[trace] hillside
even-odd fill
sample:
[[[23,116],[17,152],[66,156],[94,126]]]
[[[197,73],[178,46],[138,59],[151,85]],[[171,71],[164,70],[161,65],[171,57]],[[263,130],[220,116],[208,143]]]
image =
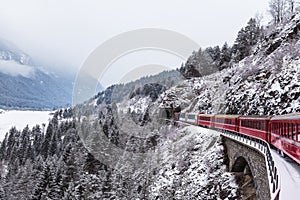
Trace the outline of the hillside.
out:
[[[7,109],[28,109],[37,110],[52,109],[55,107],[61,107],[71,103],[71,98],[72,86],[71,81],[65,79],[67,77],[58,76],[53,73],[46,72],[37,67],[32,58],[19,49],[11,43],[0,38],[0,108]]]
[[[295,14],[288,23],[275,27],[265,31],[265,37],[252,47],[251,54],[240,61],[232,64],[232,66],[210,75],[199,78],[193,78],[184,81],[167,91],[163,96],[164,101],[161,101],[161,107],[167,107],[172,103],[189,112],[223,113],[228,114],[259,115],[271,115],[291,113],[300,111],[300,44],[299,40],[300,36],[300,14]]]

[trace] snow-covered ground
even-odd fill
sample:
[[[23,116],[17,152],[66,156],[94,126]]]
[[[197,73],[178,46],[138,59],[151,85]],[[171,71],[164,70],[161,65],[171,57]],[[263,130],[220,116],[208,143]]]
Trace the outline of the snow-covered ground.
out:
[[[21,130],[27,125],[31,128],[37,124],[41,125],[43,123],[47,124],[48,123],[48,119],[52,117],[48,114],[51,112],[47,111],[24,111],[16,110],[8,111],[0,110],[0,141],[4,140],[5,135],[10,129],[13,125],[14,126],[19,130]]]
[[[231,199],[235,199],[237,195],[238,186],[235,181],[234,176],[232,173],[226,171],[226,167],[223,163],[223,159],[224,153],[219,132],[195,126],[187,126],[177,131],[175,135],[171,135],[167,134],[164,142],[160,150],[161,167],[157,172],[150,187],[150,199]],[[172,133],[174,131],[167,131],[168,133]]]
[[[299,196],[300,182],[300,166],[298,165],[289,158],[284,158],[279,155],[275,150],[272,150],[272,154],[281,177],[281,184],[280,199],[286,200],[293,199],[299,199],[298,194]]]

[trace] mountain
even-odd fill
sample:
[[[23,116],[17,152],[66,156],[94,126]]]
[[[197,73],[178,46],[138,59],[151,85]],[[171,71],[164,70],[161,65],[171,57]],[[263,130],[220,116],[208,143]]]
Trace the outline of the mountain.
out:
[[[0,108],[7,109],[29,109],[38,110],[51,109],[68,105],[71,103],[72,83],[62,76],[59,76],[53,73],[46,72],[38,67],[35,63],[33,59],[13,44],[12,43],[0,38]]]

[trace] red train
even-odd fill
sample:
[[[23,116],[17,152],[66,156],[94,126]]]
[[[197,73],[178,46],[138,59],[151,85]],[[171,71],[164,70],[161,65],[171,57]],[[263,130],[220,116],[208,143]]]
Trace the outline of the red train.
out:
[[[271,145],[277,148],[283,155],[287,155],[294,160],[300,165],[300,113],[291,114],[278,116],[252,116],[230,115],[214,115],[191,113],[175,113],[175,119],[180,121],[195,125],[227,131],[231,131],[236,132],[247,135],[267,141]]]

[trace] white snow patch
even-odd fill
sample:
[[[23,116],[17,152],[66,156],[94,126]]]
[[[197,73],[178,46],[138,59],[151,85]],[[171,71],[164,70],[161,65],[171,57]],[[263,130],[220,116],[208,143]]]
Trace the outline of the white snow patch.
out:
[[[140,113],[144,113],[148,107],[151,101],[152,100],[148,97],[143,98],[139,98],[138,96],[136,97],[132,98],[134,99],[129,100],[129,104],[128,107],[130,108],[131,112]]]

